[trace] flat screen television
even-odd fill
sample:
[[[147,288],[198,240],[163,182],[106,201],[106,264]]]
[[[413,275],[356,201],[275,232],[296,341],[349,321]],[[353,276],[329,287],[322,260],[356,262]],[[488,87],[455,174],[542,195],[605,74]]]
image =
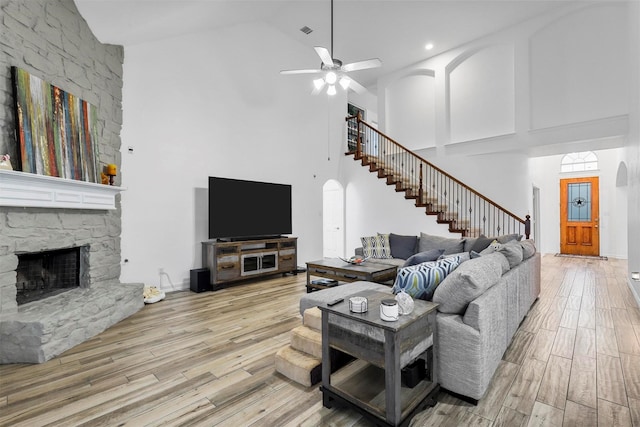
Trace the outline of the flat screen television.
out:
[[[245,240],[255,238],[269,238],[292,233],[291,192],[291,185],[223,178],[215,177],[209,177],[209,238],[225,240]]]

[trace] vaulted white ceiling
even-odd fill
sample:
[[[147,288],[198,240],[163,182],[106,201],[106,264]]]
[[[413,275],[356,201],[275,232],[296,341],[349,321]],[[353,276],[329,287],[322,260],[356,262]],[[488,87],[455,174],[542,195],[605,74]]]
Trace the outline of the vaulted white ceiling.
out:
[[[513,25],[552,9],[566,6],[568,2],[560,0],[500,0],[496,1],[474,0],[460,1],[408,0],[334,0],[334,57],[349,62],[378,57],[384,62],[382,69],[357,71],[357,78],[365,85],[374,84],[378,76],[428,58],[482,36]],[[100,42],[129,46],[195,32],[243,23],[267,22],[294,39],[310,47],[318,45],[330,48],[330,0],[74,0],[78,8]],[[315,68],[320,64],[294,63],[283,64],[283,68]],[[306,25],[314,31],[308,36],[299,30]],[[434,48],[428,52],[424,47],[427,42],[433,42]]]

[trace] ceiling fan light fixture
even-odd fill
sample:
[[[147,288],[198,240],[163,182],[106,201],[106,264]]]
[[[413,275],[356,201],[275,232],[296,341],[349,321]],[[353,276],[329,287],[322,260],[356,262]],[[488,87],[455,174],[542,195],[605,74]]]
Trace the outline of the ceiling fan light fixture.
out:
[[[349,87],[351,80],[345,77],[342,77],[339,81],[340,86],[345,90],[347,90]]]
[[[336,93],[336,89],[334,85],[330,85],[327,90],[327,94],[331,96],[335,95]]]
[[[326,83],[331,85],[335,84],[337,80],[337,76],[335,72],[331,71],[329,71],[325,76],[325,81]]]
[[[318,79],[314,79],[313,81],[314,87],[318,90],[322,89],[325,84],[325,83],[324,79],[320,78]]]

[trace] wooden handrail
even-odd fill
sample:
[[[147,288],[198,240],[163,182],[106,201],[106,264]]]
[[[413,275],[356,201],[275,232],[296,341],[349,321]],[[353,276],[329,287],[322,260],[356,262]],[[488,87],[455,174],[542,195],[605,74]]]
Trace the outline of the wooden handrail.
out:
[[[356,118],[359,124],[361,124],[367,127],[374,132],[377,133],[387,139],[395,145],[407,152],[421,161],[427,164],[434,169],[445,176],[471,192],[492,204],[523,224],[525,224],[526,221],[498,204],[470,187],[451,175],[415,153],[396,141],[392,138],[368,124],[368,123],[360,119],[359,114],[356,116],[350,116],[346,118],[346,121]]]
[[[356,120],[356,127],[357,135],[355,139],[356,145],[356,158],[361,158],[363,154],[363,145],[362,136],[367,130],[379,136],[378,141],[388,142],[390,146],[394,146],[399,150],[396,154],[396,156],[403,152],[414,158],[420,163],[419,170],[419,182],[417,190],[421,199],[423,188],[423,171],[422,163],[455,185],[459,186],[465,191],[470,193],[499,211],[525,226],[525,234],[529,239],[530,231],[530,216],[528,215],[523,219],[477,191],[430,162],[410,150],[389,136],[378,130],[363,120],[359,114],[346,117],[346,122]]]

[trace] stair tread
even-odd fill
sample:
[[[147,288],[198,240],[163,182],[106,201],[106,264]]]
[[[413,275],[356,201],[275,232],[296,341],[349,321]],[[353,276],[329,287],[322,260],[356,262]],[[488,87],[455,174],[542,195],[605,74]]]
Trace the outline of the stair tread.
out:
[[[303,314],[303,325],[307,326],[317,331],[321,331],[321,325],[322,321],[321,319],[322,317],[320,309],[317,307],[313,307],[305,310]]]
[[[275,367],[276,371],[290,379],[304,386],[309,387],[318,383],[321,379],[321,360],[310,355],[294,349],[288,345],[279,349],[275,356]]]
[[[322,336],[320,332],[303,325],[295,328],[292,331],[290,344],[292,348],[319,358],[322,358]]]
[[[312,368],[320,364],[321,364],[321,359],[315,357],[309,354],[295,349],[289,345],[286,345],[278,350],[275,357],[279,357],[296,366],[308,368]]]

